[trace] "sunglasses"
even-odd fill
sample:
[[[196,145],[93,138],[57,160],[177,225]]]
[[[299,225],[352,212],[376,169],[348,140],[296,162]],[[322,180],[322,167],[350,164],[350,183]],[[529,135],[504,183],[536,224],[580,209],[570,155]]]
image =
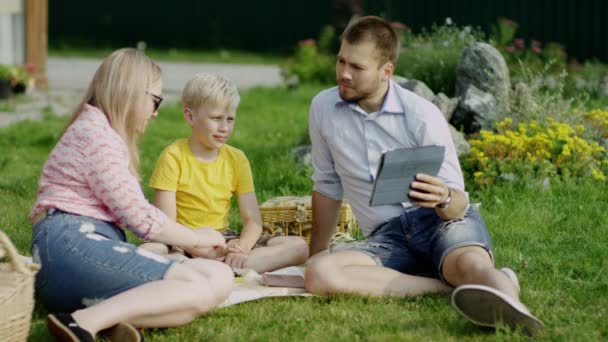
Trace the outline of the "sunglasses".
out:
[[[163,98],[157,95],[147,92],[145,92],[153,97],[154,108],[154,111],[152,112],[157,112],[157,111],[159,107],[163,101]]]

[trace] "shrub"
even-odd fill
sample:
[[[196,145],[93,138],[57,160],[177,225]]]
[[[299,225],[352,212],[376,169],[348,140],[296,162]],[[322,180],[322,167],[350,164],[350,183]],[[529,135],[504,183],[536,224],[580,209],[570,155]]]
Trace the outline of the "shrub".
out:
[[[445,25],[438,26],[434,25],[430,31],[423,30],[422,34],[415,36],[410,34],[408,29],[401,35],[402,47],[400,59],[396,68],[395,73],[404,77],[419,80],[425,83],[435,92],[442,92],[450,96],[454,96],[455,88],[456,70],[462,51],[472,43],[483,40],[484,36],[481,30],[467,26],[460,28],[452,24],[451,20],[447,20]]]
[[[567,56],[564,49],[560,44],[553,42],[549,42],[543,47],[541,42],[537,40],[532,40],[528,43],[522,38],[515,37],[519,24],[509,19],[500,18],[492,28],[491,42],[501,53],[505,59],[510,71],[510,76],[513,81],[519,81],[524,71],[522,65],[535,72],[545,71],[545,73],[558,74],[565,69]],[[550,68],[546,67],[550,62]]]
[[[608,67],[600,62],[594,61],[588,61],[581,65],[575,62],[570,64],[569,69],[570,73],[566,84],[565,93],[572,96],[584,92],[593,98],[599,98],[608,96]]]
[[[331,53],[331,47],[335,36],[335,32],[333,28],[328,26],[322,32],[318,43],[313,39],[307,39],[299,42],[296,48],[294,56],[287,61],[282,67],[281,73],[285,81],[290,83],[295,76],[299,82],[308,83],[330,84],[335,82],[335,59]]]
[[[497,132],[481,131],[478,137],[470,140],[471,152],[463,158],[462,164],[468,178],[476,184],[482,186],[491,185],[502,179],[507,180],[535,178],[542,179],[547,177],[567,180],[589,178],[600,181],[605,181],[608,173],[608,161],[605,148],[596,141],[585,137],[586,126],[582,124],[574,126],[548,118],[545,125],[533,120],[528,123],[521,123],[514,125],[512,119],[507,118],[496,125]],[[593,111],[584,117],[605,131],[608,126],[608,113],[604,112]]]
[[[534,120],[544,122],[549,118],[574,125],[580,122],[581,108],[585,106],[588,101],[588,96],[584,93],[580,93],[573,97],[566,96],[565,91],[566,84],[568,81],[568,74],[564,69],[558,74],[549,74],[549,69],[553,68],[550,61],[541,71],[534,71],[520,61],[521,78],[518,82],[514,82],[513,90],[510,97],[510,104],[509,115],[516,123]]]

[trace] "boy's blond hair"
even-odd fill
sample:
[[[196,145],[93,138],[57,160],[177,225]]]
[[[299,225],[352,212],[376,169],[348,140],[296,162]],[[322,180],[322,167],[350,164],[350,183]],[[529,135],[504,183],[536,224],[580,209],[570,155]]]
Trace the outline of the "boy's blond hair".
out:
[[[194,111],[198,110],[201,106],[209,104],[214,105],[227,105],[230,110],[235,111],[240,101],[240,97],[236,85],[226,78],[216,75],[205,73],[199,73],[187,82],[182,93],[182,102],[184,109],[188,108]]]

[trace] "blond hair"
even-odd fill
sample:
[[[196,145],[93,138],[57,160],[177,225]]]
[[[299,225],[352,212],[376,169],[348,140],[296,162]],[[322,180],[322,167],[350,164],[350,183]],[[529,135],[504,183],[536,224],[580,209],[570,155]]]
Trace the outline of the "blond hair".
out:
[[[342,34],[341,39],[351,44],[356,44],[365,41],[370,41],[375,44],[379,59],[379,66],[387,62],[397,63],[399,55],[400,43],[398,36],[396,32],[389,22],[377,16],[365,16],[359,18],[351,23]]]
[[[72,124],[83,110],[86,104],[94,106],[101,110],[107,117],[111,126],[122,138],[127,146],[130,160],[130,170],[132,174],[139,178],[139,164],[138,141],[141,134],[140,128],[144,119],[135,110],[140,108],[148,95],[146,93],[150,86],[161,79],[161,68],[142,52],[131,48],[124,48],[115,51],[105,58],[97,70],[82,101],[69,119],[64,131]]]
[[[202,106],[207,104],[216,105],[226,105],[230,110],[235,111],[240,101],[240,97],[236,85],[226,78],[216,75],[205,73],[199,73],[187,82],[182,93],[182,102],[184,109],[188,108],[194,111],[198,110]]]

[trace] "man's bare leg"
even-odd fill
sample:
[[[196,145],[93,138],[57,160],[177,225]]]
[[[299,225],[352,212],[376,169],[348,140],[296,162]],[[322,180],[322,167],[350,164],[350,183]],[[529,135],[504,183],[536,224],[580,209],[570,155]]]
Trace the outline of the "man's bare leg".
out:
[[[354,294],[374,296],[392,296],[401,297],[440,292],[447,293],[453,289],[438,279],[428,278],[404,274],[388,268],[378,266],[372,258],[364,253],[353,251],[341,251],[327,255],[316,257],[306,269],[305,284],[307,291],[320,295],[343,294]]]

